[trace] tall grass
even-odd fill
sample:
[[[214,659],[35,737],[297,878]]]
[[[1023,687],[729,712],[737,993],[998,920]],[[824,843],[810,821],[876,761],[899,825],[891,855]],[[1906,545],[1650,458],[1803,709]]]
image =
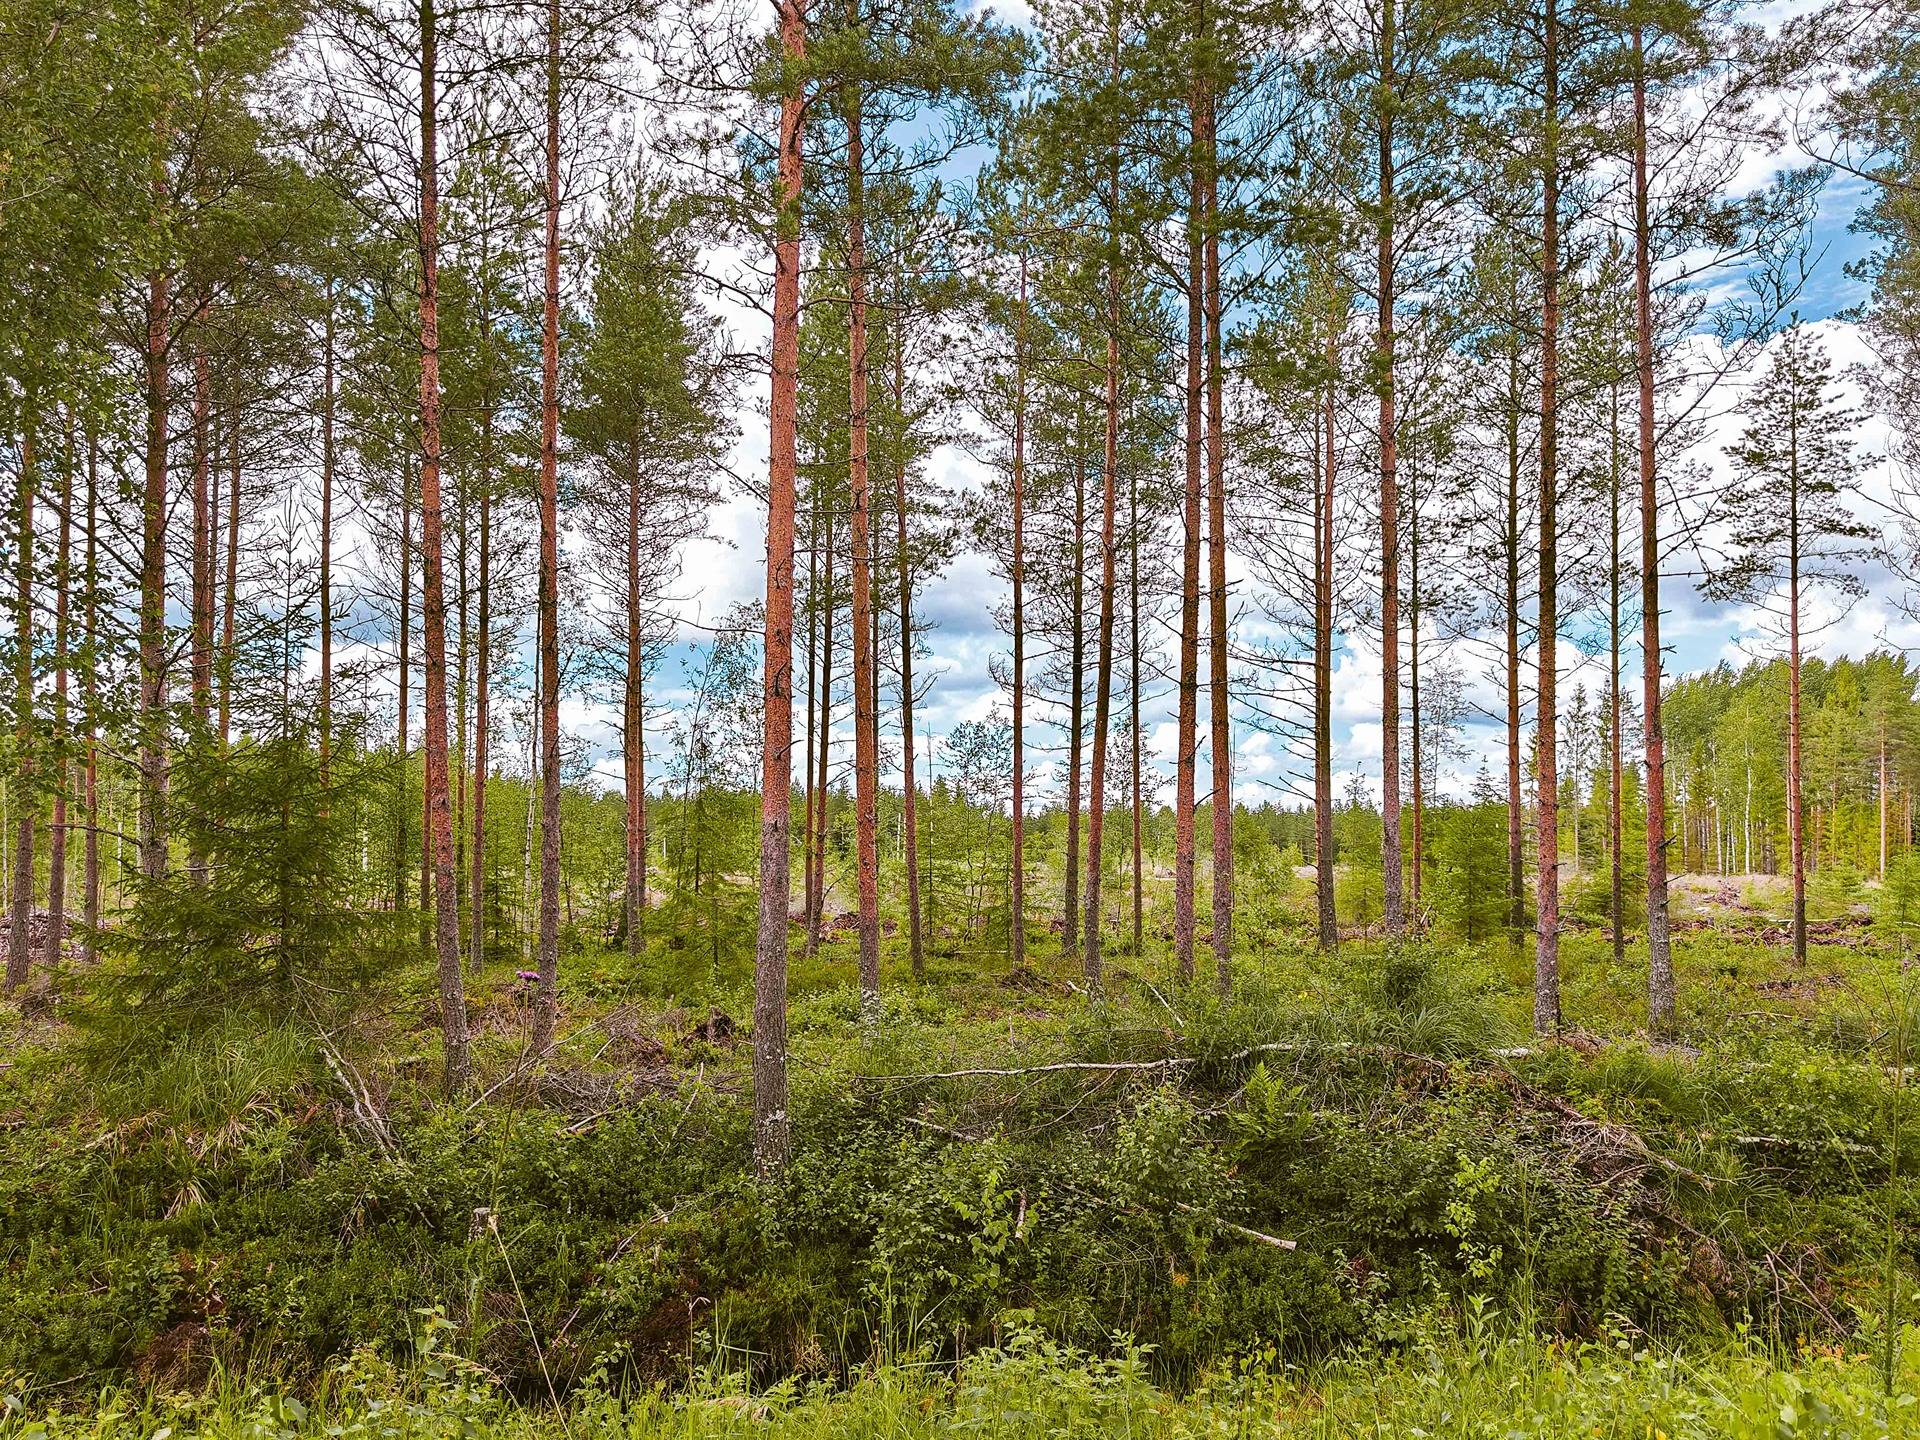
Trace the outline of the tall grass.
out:
[[[1898,1387],[1884,1394],[1876,1357],[1829,1347],[1785,1353],[1750,1344],[1687,1357],[1652,1347],[1624,1333],[1568,1348],[1505,1328],[1482,1307],[1469,1306],[1465,1320],[1393,1356],[1369,1355],[1299,1370],[1258,1351],[1178,1396],[1156,1386],[1148,1356],[1130,1345],[1099,1358],[1020,1330],[1000,1349],[976,1353],[955,1372],[900,1360],[842,1386],[789,1381],[754,1394],[731,1372],[710,1371],[686,1389],[621,1395],[604,1374],[561,1410],[517,1405],[476,1369],[439,1350],[447,1322],[428,1316],[417,1362],[400,1370],[365,1352],[336,1367],[305,1399],[231,1379],[194,1398],[106,1393],[87,1407],[36,1415],[28,1397],[5,1396],[0,1440],[293,1440],[297,1437],[471,1437],[475,1440],[709,1440],[748,1436],[774,1440],[942,1440],[946,1437],[1035,1440],[1114,1436],[1142,1440],[1243,1436],[1499,1437],[1503,1440],[1550,1440],[1590,1436],[1640,1440],[1892,1437],[1920,1434],[1920,1411],[1914,1393],[1920,1334],[1909,1326],[1900,1336]]]

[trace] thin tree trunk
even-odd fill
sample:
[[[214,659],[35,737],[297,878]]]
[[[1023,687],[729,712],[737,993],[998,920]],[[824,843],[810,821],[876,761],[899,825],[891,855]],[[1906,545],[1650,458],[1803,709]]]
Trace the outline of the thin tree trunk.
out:
[[[475,712],[473,750],[472,836],[470,847],[470,966],[478,974],[486,959],[486,851],[485,807],[489,766],[491,625],[490,606],[490,555],[492,419],[491,408],[484,419],[483,450],[486,466],[481,487],[477,568],[478,603],[477,610]]]
[[[791,1151],[786,1057],[787,933],[790,899],[788,838],[791,796],[792,602],[799,320],[800,204],[803,179],[801,147],[804,94],[793,85],[782,98],[779,129],[778,188],[770,418],[770,463],[764,663],[764,724],[759,912],[755,975],[754,1032],[754,1155],[763,1177],[784,1170]],[[806,37],[804,13],[797,0],[776,0],[783,59],[791,67],[803,63]]]
[[[1076,419],[1074,474],[1074,561],[1071,587],[1073,610],[1071,633],[1068,762],[1066,809],[1067,832],[1064,871],[1063,954],[1071,958],[1079,951],[1079,903],[1085,672],[1085,557],[1086,489],[1084,431]]]
[[[443,1029],[445,1089],[450,1098],[467,1090],[471,1080],[470,1046],[458,933],[448,776],[446,673],[446,608],[443,584],[438,294],[437,41],[434,0],[421,0],[421,180],[420,235],[422,264],[420,298],[421,355],[420,404],[422,451],[421,469],[426,788],[434,862],[435,945]]]
[[[147,419],[142,513],[140,655],[139,863],[144,878],[158,880],[167,866],[168,727],[166,713],[166,556],[168,511],[169,365],[171,322],[170,281],[165,271],[156,268],[148,274],[147,326],[144,356]],[[157,214],[168,205],[168,179],[164,163],[156,162],[153,187]],[[169,134],[169,123],[164,117],[155,126],[163,148]]]
[[[826,843],[830,805],[829,774],[832,710],[833,629],[835,614],[833,582],[834,518],[830,500],[822,499],[826,507],[826,546],[823,564],[822,677],[819,707],[819,746],[816,775],[817,812],[809,861],[812,871],[812,905],[807,918],[806,956],[811,959],[817,952],[822,934],[826,884]]]
[[[1559,313],[1560,299],[1558,129],[1558,0],[1546,0],[1543,37],[1544,105],[1540,442],[1539,551],[1539,660],[1537,724],[1537,876],[1534,1026],[1536,1034],[1551,1034],[1560,1027],[1558,772],[1557,739],[1557,454]]]
[[[560,61],[560,0],[548,0],[545,90],[545,170],[543,272],[541,456],[539,482],[538,643],[542,658],[539,725],[541,733],[541,828],[537,984],[530,1043],[535,1055],[550,1050],[557,1020],[557,968],[559,943],[561,859],[561,788],[558,720],[559,690],[557,471],[559,382]]]
[[[846,86],[845,115],[848,166],[849,400],[849,463],[851,558],[851,644],[853,655],[858,972],[863,1018],[877,1019],[879,1000],[877,806],[878,728],[872,590],[871,491],[868,446],[868,374],[864,214],[862,104],[858,84]],[[849,23],[859,23],[856,6]]]
[[[468,873],[466,864],[468,759],[467,719],[470,689],[472,634],[470,619],[472,580],[470,564],[472,527],[470,511],[470,482],[457,486],[457,502],[460,519],[454,561],[458,578],[456,630],[458,639],[456,648],[450,766],[454,789],[452,805],[456,885],[456,911],[467,911],[470,924],[473,918],[464,892]]]
[[[1211,84],[1203,85],[1201,148],[1205,215],[1205,301],[1207,382],[1207,443],[1210,681],[1209,715],[1212,804],[1212,948],[1215,958],[1217,988],[1222,995],[1229,993],[1233,899],[1233,807],[1228,656],[1228,600],[1226,574],[1222,304],[1218,227],[1218,190],[1215,97]]]
[[[202,342],[193,346],[192,481],[191,627],[191,694],[193,715],[202,739],[211,727],[212,706],[214,601],[213,554],[216,542],[210,486],[212,458],[210,365]],[[196,856],[193,863],[196,880],[205,880],[204,859]],[[196,312],[203,320],[208,308],[203,300]]]
[[[85,730],[84,797],[86,820],[83,866],[83,960],[90,963],[96,958],[96,937],[101,921],[101,876],[99,843],[100,811],[98,777],[99,722],[98,691],[98,498],[99,492],[97,439],[89,425],[87,432],[87,480],[85,546],[83,566],[82,703]]]
[[[319,645],[318,720],[320,781],[324,788],[330,785],[332,732],[332,538],[335,455],[335,314],[332,281],[328,278],[323,336],[323,380],[321,422],[321,491],[318,572]]]
[[[1204,84],[1196,73],[1191,103],[1194,155],[1187,222],[1188,261],[1184,449],[1184,493],[1181,609],[1177,686],[1174,917],[1174,947],[1177,970],[1183,982],[1193,979],[1197,877],[1196,840],[1198,661],[1200,591],[1204,373],[1204,194],[1199,153]]]
[[[1335,383],[1338,361],[1336,317],[1330,304],[1326,344],[1328,373],[1323,402],[1325,452],[1316,493],[1315,592],[1314,722],[1316,911],[1319,947],[1331,953],[1338,939],[1334,881],[1332,750],[1332,675],[1336,438]]]
[[[1646,73],[1642,30],[1636,26],[1632,33],[1633,75],[1633,182],[1634,198],[1640,507],[1642,560],[1643,714],[1645,757],[1650,1026],[1657,1032],[1671,1028],[1677,1002],[1672,967],[1668,900],[1664,736],[1661,711],[1662,655],[1660,636],[1660,566],[1656,469],[1650,194],[1646,102]]]
[[[1384,0],[1381,16],[1380,50],[1381,106],[1377,122],[1378,210],[1376,222],[1377,316],[1376,371],[1379,389],[1378,440],[1380,469],[1382,717],[1382,853],[1384,921],[1389,935],[1399,936],[1405,933],[1399,765],[1400,687],[1399,651],[1398,499],[1395,415],[1395,195],[1394,112],[1396,0]]]
[[[1522,767],[1522,713],[1520,619],[1520,556],[1521,534],[1520,493],[1520,383],[1517,333],[1508,351],[1507,437],[1508,481],[1505,499],[1505,636],[1507,868],[1508,928],[1516,955],[1525,921]]]
[[[903,782],[903,862],[906,884],[910,965],[915,982],[925,981],[925,964],[918,867],[917,800],[915,779],[912,588],[909,543],[907,476],[908,439],[905,404],[904,361],[904,303],[896,303],[894,319],[894,405],[902,430],[895,474],[896,552],[899,591],[901,660],[900,670]],[[1015,881],[1014,898],[1017,904],[1019,889]]]
[[[226,532],[226,547],[222,602],[221,634],[218,655],[218,722],[220,743],[223,749],[229,744],[232,708],[232,690],[237,624],[238,561],[241,518],[241,430],[237,401],[229,434],[229,457]]]
[[[1141,719],[1140,564],[1140,523],[1137,471],[1129,469],[1129,666],[1130,805],[1132,888],[1132,953],[1136,958],[1144,954],[1144,882]]]
[[[1792,944],[1795,963],[1804,965],[1807,959],[1806,884],[1807,852],[1803,791],[1803,727],[1801,681],[1800,606],[1800,516],[1801,482],[1797,442],[1797,415],[1789,418],[1792,429],[1791,475],[1784,495],[1788,509],[1788,593],[1789,691],[1787,800],[1790,846],[1792,895]]]
[[[815,874],[813,856],[817,803],[821,792],[815,782],[817,746],[820,737],[816,705],[819,690],[820,582],[819,574],[821,489],[815,487],[809,511],[807,598],[806,689],[803,707],[805,722],[805,741],[801,771],[805,799],[802,841],[803,875],[803,920],[810,928],[816,908]]]
[[[1878,815],[1878,878],[1883,884],[1886,876],[1888,849],[1888,806],[1887,743],[1885,722],[1883,717],[1880,727],[1878,739],[1878,774],[1876,790]]]
[[[1410,927],[1417,934],[1422,924],[1422,889],[1424,854],[1424,789],[1421,694],[1420,689],[1420,524],[1417,468],[1413,464],[1414,447],[1409,443],[1406,457],[1409,533],[1409,621],[1408,632],[1409,718],[1411,818],[1409,881]]]
[[[63,957],[66,908],[66,891],[69,767],[68,707],[70,652],[71,527],[75,446],[74,427],[71,409],[64,410],[64,444],[58,519],[58,540],[55,571],[54,684],[51,742],[52,780],[52,811],[48,839],[48,926],[45,938],[44,964],[50,974],[58,969]]]
[[[1609,498],[1609,724],[1610,762],[1609,793],[1610,925],[1615,966],[1625,964],[1623,848],[1623,819],[1624,769],[1622,728],[1621,655],[1622,648],[1621,617],[1622,565],[1620,506],[1622,469],[1620,456],[1619,387],[1617,380],[1610,387],[1610,426],[1611,452]]]
[[[394,861],[395,913],[397,917],[406,910],[408,862],[409,726],[410,674],[411,574],[413,556],[411,490],[407,477],[401,481],[401,524],[399,605],[398,620],[396,759],[399,790]]]
[[[1084,906],[1083,973],[1090,987],[1098,989],[1103,974],[1101,902],[1106,769],[1112,683],[1120,397],[1119,325],[1120,283],[1118,219],[1120,200],[1120,165],[1117,142],[1108,159],[1108,207],[1109,225],[1106,285],[1105,432],[1102,472],[1101,568],[1095,703],[1089,780],[1088,825]],[[1112,73],[1116,81],[1119,73],[1117,17],[1113,34]]]
[[[1028,251],[1023,234],[1020,261],[1020,282],[1015,341],[1015,382],[1012,472],[1012,557],[1011,562],[1012,696],[1011,861],[1010,894],[1011,926],[1010,959],[1013,970],[1023,969],[1025,958],[1025,835],[1024,798],[1025,764],[1024,705],[1025,697],[1024,536],[1026,413],[1026,327],[1028,315]]]
[[[623,747],[626,802],[625,845],[625,906],[626,954],[636,960],[645,952],[646,813],[643,738],[644,700],[644,661],[641,633],[640,555],[641,525],[639,450],[637,438],[630,455],[626,548],[626,638]]]
[[[34,850],[36,798],[34,792],[34,730],[33,559],[37,416],[35,396],[27,395],[16,488],[14,714],[16,762],[12,800],[16,830],[13,864],[6,988],[10,994],[29,979],[31,966],[30,930],[34,893]]]

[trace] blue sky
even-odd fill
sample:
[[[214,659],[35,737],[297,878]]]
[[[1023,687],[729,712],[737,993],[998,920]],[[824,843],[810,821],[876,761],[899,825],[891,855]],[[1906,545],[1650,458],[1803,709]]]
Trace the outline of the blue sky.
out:
[[[1006,590],[985,556],[963,554],[920,596],[917,615],[929,654],[916,665],[933,685],[916,718],[922,733],[945,734],[956,722],[1005,711],[1005,696],[989,677],[989,659],[1006,651],[1007,640],[992,622],[992,610]],[[1864,183],[1836,176],[1824,192],[1814,235],[1815,267],[1801,298],[1800,313],[1819,327],[1842,365],[1870,360],[1853,326],[1834,318],[1865,299],[1864,287],[1845,270],[1868,249],[1867,239],[1850,229],[1865,192]],[[763,595],[764,512],[752,500],[739,496],[715,509],[709,538],[689,547],[679,593],[687,597],[680,614],[709,625],[738,602]],[[1663,587],[1670,672],[1686,672],[1767,653],[1771,638],[1763,615],[1750,608],[1709,605],[1683,579],[1673,578]],[[1377,642],[1356,630],[1341,648],[1335,685],[1336,769],[1377,779],[1380,744]],[[1858,654],[1882,644],[1920,642],[1893,602],[1891,577],[1876,570],[1867,600],[1819,629],[1816,651]],[[1236,795],[1245,803],[1276,797],[1297,762],[1268,737],[1241,723],[1236,726]],[[765,432],[757,394],[742,396],[742,436],[733,463],[741,474],[764,474]],[[1448,766],[1447,788],[1463,790],[1483,757],[1494,758],[1501,739],[1490,723],[1469,721],[1465,754]],[[929,477],[956,491],[986,484],[988,473],[973,456],[943,449],[926,466]],[[671,705],[699,643],[697,632],[683,631],[683,639],[664,660],[654,687],[658,698]],[[1036,724],[1028,741],[1039,756],[1031,783],[1039,796],[1057,782],[1057,762],[1046,753],[1061,737]],[[1164,705],[1150,707],[1145,729],[1150,747],[1164,765],[1171,762],[1172,717]],[[611,717],[577,701],[566,716],[570,728],[602,739],[611,757]],[[1729,413],[1716,423],[1695,461],[1723,466],[1721,447],[1737,433],[1738,420]],[[1570,659],[1560,678],[1563,696],[1582,684],[1592,693],[1604,683],[1603,669]],[[1862,430],[1862,450],[1871,457],[1885,453],[1886,428],[1872,420]],[[1500,698],[1469,674],[1470,699],[1492,712]],[[764,331],[758,315],[733,316],[741,344]],[[1880,465],[1866,488],[1884,495],[1891,483],[1890,467]],[[1737,398],[1741,376],[1730,377],[1722,410]],[[603,782],[618,785],[617,761],[601,767]],[[836,746],[850,748],[844,716],[836,733]],[[1253,583],[1252,577],[1236,565],[1235,590]],[[1769,162],[1751,168],[1752,181],[1771,171]],[[1440,649],[1437,637],[1428,641],[1430,656]]]

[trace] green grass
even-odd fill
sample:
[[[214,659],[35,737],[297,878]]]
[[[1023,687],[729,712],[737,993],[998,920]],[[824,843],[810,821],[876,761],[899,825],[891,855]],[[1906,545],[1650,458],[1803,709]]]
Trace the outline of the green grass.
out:
[[[780,1187],[749,1178],[746,1038],[694,1038],[710,1009],[750,1014],[750,953],[654,937],[638,964],[583,935],[562,955],[563,1045],[539,1087],[522,1084],[527,996],[504,961],[470,982],[483,1104],[442,1105],[427,959],[385,976],[335,1037],[342,1063],[386,1106],[397,1157],[382,1158],[343,1113],[341,1081],[301,1025],[210,1019],[183,1032],[103,1032],[74,1011],[0,1016],[15,1040],[0,1082],[0,1387],[18,1397],[0,1434],[421,1435],[1292,1435],[1920,1435],[1906,1404],[1920,1342],[1906,1331],[1889,1409],[1878,1365],[1889,1293],[1920,1314],[1920,1113],[1885,1083],[1894,1021],[1912,991],[1884,944],[1818,945],[1805,968],[1746,928],[1678,935],[1681,1023],[1671,1039],[1644,1035],[1644,947],[1616,966],[1605,934],[1569,929],[1562,966],[1572,1045],[1540,1046],[1530,1037],[1530,940],[1312,948],[1301,888],[1249,910],[1231,1001],[1175,979],[1163,936],[1137,955],[1114,943],[1097,1000],[1054,935],[1033,932],[1022,978],[973,937],[933,937],[924,985],[912,982],[902,936],[884,942],[881,1023],[860,1023],[852,936],[837,932],[791,969],[795,1173]],[[928,1080],[927,1072],[1062,1061],[1179,1061],[1173,1070]],[[1246,1238],[1255,1231],[1300,1241],[1286,1254]]]
[[[1779,1353],[1739,1342],[1689,1356],[1619,1333],[1567,1347],[1515,1335],[1481,1307],[1469,1307],[1464,1325],[1444,1322],[1400,1353],[1359,1355],[1306,1368],[1288,1367],[1267,1351],[1208,1374],[1183,1394],[1156,1385],[1149,1356],[1129,1347],[1103,1358],[1062,1347],[1031,1330],[1017,1330],[998,1348],[973,1354],[954,1371],[908,1358],[872,1367],[845,1386],[790,1381],[755,1392],[724,1371],[701,1373],[684,1386],[625,1392],[601,1375],[559,1407],[514,1402],[477,1370],[425,1344],[415,1362],[401,1369],[364,1351],[334,1367],[306,1397],[229,1379],[191,1397],[109,1392],[73,1409],[36,1410],[29,1396],[7,1395],[0,1440],[292,1440],[296,1437],[471,1437],[475,1440],[588,1440],[593,1437],[699,1440],[748,1436],[774,1440],[937,1440],[941,1437],[1052,1440],[1083,1436],[1162,1440],[1239,1436],[1495,1437],[1517,1440],[1596,1436],[1616,1440],[1779,1440],[1898,1436],[1920,1433],[1914,1390],[1920,1335],[1906,1330],[1891,1394],[1873,1356],[1836,1346]]]

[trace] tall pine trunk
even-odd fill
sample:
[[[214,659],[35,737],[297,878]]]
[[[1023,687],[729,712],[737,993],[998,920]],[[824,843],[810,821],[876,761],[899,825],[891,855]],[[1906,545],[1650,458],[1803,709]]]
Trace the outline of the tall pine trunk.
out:
[[[1176,680],[1178,695],[1176,743],[1174,942],[1176,966],[1182,981],[1194,977],[1197,846],[1196,842],[1198,663],[1200,591],[1204,376],[1204,193],[1199,153],[1204,103],[1203,82],[1196,72],[1190,106],[1194,150],[1187,218],[1188,265],[1185,391],[1183,533],[1180,630]]]
[[[1322,405],[1325,450],[1316,491],[1314,595],[1314,734],[1316,913],[1319,946],[1331,953],[1338,939],[1334,878],[1332,751],[1332,706],[1335,472],[1337,457],[1336,381],[1338,360],[1336,314],[1330,304],[1326,345],[1327,378]]]
[[[552,1046],[557,1018],[557,967],[559,942],[561,859],[561,787],[558,721],[559,693],[557,468],[559,393],[560,52],[560,0],[548,0],[545,81],[545,156],[542,345],[541,451],[539,480],[538,643],[542,659],[539,719],[542,746],[540,776],[540,881],[536,994],[531,1027],[531,1046],[535,1054],[544,1054]]]
[[[1120,410],[1120,273],[1119,252],[1120,161],[1117,139],[1108,159],[1108,254],[1106,258],[1105,427],[1102,473],[1101,559],[1095,700],[1088,794],[1086,877],[1084,900],[1083,973],[1091,988],[1098,988],[1102,975],[1102,895],[1105,789],[1112,682],[1116,568],[1116,510],[1118,479]],[[1119,71],[1117,14],[1113,34],[1112,78],[1117,83]]]
[[[1558,371],[1560,288],[1558,134],[1558,0],[1546,0],[1543,37],[1544,105],[1540,439],[1538,701],[1536,728],[1537,754],[1537,871],[1534,1030],[1544,1036],[1560,1027],[1558,772],[1557,739],[1557,609]]]
[[[318,755],[321,786],[330,785],[332,737],[333,624],[332,601],[332,542],[336,401],[335,312],[332,279],[328,278],[323,326],[323,379],[321,414],[321,482],[318,572],[319,649],[318,708]]]
[[[1211,822],[1212,856],[1212,935],[1217,987],[1222,996],[1229,992],[1233,895],[1233,810],[1228,651],[1228,607],[1225,527],[1223,322],[1218,227],[1218,191],[1215,95],[1211,84],[1203,84],[1201,145],[1204,213],[1207,428],[1206,436],[1209,582]]]
[[[449,793],[446,678],[446,608],[443,581],[438,287],[437,40],[434,0],[421,0],[420,114],[421,130],[420,252],[422,264],[419,309],[422,360],[419,393],[421,439],[422,597],[425,709],[425,789],[434,864],[434,935],[443,1034],[445,1091],[451,1097],[465,1092],[471,1081],[470,1045],[458,933]]]
[[[1660,634],[1660,567],[1656,462],[1650,194],[1647,122],[1647,83],[1643,33],[1637,26],[1632,33],[1633,79],[1633,195],[1634,205],[1637,378],[1643,656],[1643,719],[1645,762],[1650,1025],[1657,1032],[1671,1028],[1676,1002],[1672,965],[1668,897],[1664,736],[1661,711],[1662,657]]]
[[[879,999],[877,806],[878,752],[877,677],[874,661],[875,621],[873,610],[872,499],[868,446],[867,282],[864,225],[864,173],[862,99],[857,82],[845,88],[848,173],[848,263],[849,467],[851,559],[851,645],[853,662],[858,972],[863,1018],[877,1018]],[[849,24],[858,24],[857,5],[850,8]]]
[[[1010,961],[1016,971],[1025,963],[1025,821],[1024,811],[1025,751],[1025,655],[1024,576],[1025,554],[1026,342],[1028,294],[1028,250],[1023,233],[1015,340],[1015,381],[1011,500],[1012,505],[1011,612],[1012,647],[1011,702],[1012,756],[1010,909],[1011,913]]]
[[[171,290],[168,272],[157,266],[148,274],[144,363],[144,393],[146,416],[140,569],[139,664],[139,860],[142,876],[153,881],[163,876],[167,862],[168,727],[166,713],[166,672],[167,668],[166,597],[169,443],[169,355],[172,339]],[[165,215],[169,202],[169,183],[164,159],[156,159],[152,186],[156,220]],[[164,114],[156,123],[157,157],[170,137],[170,121]]]
[[[1375,238],[1377,283],[1376,383],[1378,387],[1379,511],[1381,550],[1382,756],[1382,855],[1384,920],[1390,936],[1405,933],[1401,831],[1398,522],[1398,499],[1395,412],[1395,202],[1394,104],[1396,17],[1395,0],[1384,0],[1381,17],[1380,56],[1381,109],[1377,119],[1378,207]]]
[[[773,323],[764,664],[764,727],[754,1019],[754,1154],[762,1176],[784,1170],[791,1150],[786,1056],[787,934],[790,899],[788,830],[790,826],[793,572],[799,319],[800,207],[803,178],[801,145],[805,95],[791,79],[780,111]],[[805,59],[805,17],[798,0],[776,0],[783,60],[792,67]]]
[[[1614,964],[1621,967],[1625,960],[1623,849],[1623,824],[1624,760],[1621,728],[1623,711],[1621,684],[1622,616],[1621,482],[1622,472],[1619,421],[1619,384],[1616,379],[1609,386],[1610,465],[1609,470],[1609,687],[1608,699],[1609,759],[1609,912]]]
[[[1807,959],[1806,880],[1807,868],[1807,847],[1803,789],[1803,719],[1802,704],[1800,576],[1801,546],[1800,529],[1801,485],[1796,412],[1790,416],[1790,477],[1785,498],[1789,510],[1787,531],[1789,674],[1787,806],[1789,827],[1792,895],[1792,941],[1795,963],[1804,965]]]

